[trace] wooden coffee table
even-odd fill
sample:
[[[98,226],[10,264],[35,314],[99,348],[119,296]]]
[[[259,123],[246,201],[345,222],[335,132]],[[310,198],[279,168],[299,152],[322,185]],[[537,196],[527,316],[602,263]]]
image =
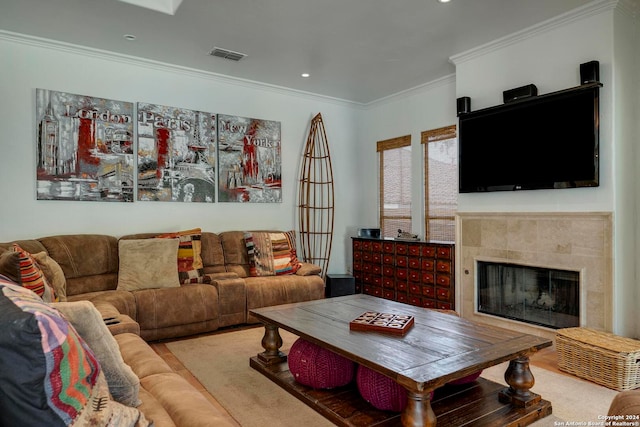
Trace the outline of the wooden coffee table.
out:
[[[529,390],[535,383],[529,367],[529,355],[552,344],[548,339],[469,321],[453,315],[365,295],[352,295],[342,297],[256,309],[250,312],[264,323],[265,329],[262,345],[265,351],[252,358],[249,364],[336,424],[343,426],[433,426],[437,424],[448,426],[525,426],[552,413],[551,404]],[[330,390],[314,390],[297,383],[289,372],[285,354],[280,351],[282,344],[279,327],[368,367],[393,379],[407,390],[408,403],[401,415],[377,410],[360,398],[355,384]],[[404,335],[350,330],[348,323],[366,311],[401,314],[414,316],[414,326]],[[509,388],[482,378],[462,386],[444,386],[449,382],[506,361],[511,362],[504,376]],[[434,397],[429,400],[430,392],[435,390]]]

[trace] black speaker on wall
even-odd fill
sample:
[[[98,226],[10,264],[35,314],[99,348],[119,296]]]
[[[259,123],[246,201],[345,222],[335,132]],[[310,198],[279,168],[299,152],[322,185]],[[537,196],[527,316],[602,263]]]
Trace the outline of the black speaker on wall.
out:
[[[528,85],[509,90],[503,92],[503,102],[506,103],[538,95],[538,91],[537,87],[533,84]]]
[[[581,84],[585,84],[590,83],[599,82],[599,61],[591,61],[581,64],[580,65],[580,78]]]
[[[471,101],[470,97],[459,97],[461,98],[457,98],[457,116],[459,116],[463,114],[471,112]]]

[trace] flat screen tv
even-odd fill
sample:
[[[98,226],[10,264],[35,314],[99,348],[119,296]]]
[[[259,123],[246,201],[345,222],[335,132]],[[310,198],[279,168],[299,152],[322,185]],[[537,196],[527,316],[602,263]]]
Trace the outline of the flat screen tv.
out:
[[[599,186],[599,96],[600,82],[521,100],[460,115],[458,132],[459,150],[459,193],[588,187]]]

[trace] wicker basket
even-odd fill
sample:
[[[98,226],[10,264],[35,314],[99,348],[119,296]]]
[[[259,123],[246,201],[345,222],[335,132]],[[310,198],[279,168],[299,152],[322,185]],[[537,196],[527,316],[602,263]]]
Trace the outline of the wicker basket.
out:
[[[586,328],[567,328],[558,330],[556,334],[556,345],[559,368],[564,371],[605,386],[620,391],[634,389],[640,387],[640,341]]]

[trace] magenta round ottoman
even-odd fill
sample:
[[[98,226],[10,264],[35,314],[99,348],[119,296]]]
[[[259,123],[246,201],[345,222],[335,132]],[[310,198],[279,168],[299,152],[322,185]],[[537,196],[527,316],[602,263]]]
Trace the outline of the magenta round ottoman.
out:
[[[356,366],[354,362],[339,355],[331,351],[301,338],[298,338],[293,344],[288,355],[288,361],[289,369],[295,380],[301,384],[317,389],[326,389],[338,387],[349,384],[354,378]]]
[[[403,411],[407,403],[407,392],[405,389],[390,378],[361,365],[357,369],[356,381],[359,391],[362,397],[376,408],[380,410],[399,412]]]
[[[449,382],[448,385],[461,385],[469,383],[475,381],[481,375],[483,371],[481,370],[467,376]]]

